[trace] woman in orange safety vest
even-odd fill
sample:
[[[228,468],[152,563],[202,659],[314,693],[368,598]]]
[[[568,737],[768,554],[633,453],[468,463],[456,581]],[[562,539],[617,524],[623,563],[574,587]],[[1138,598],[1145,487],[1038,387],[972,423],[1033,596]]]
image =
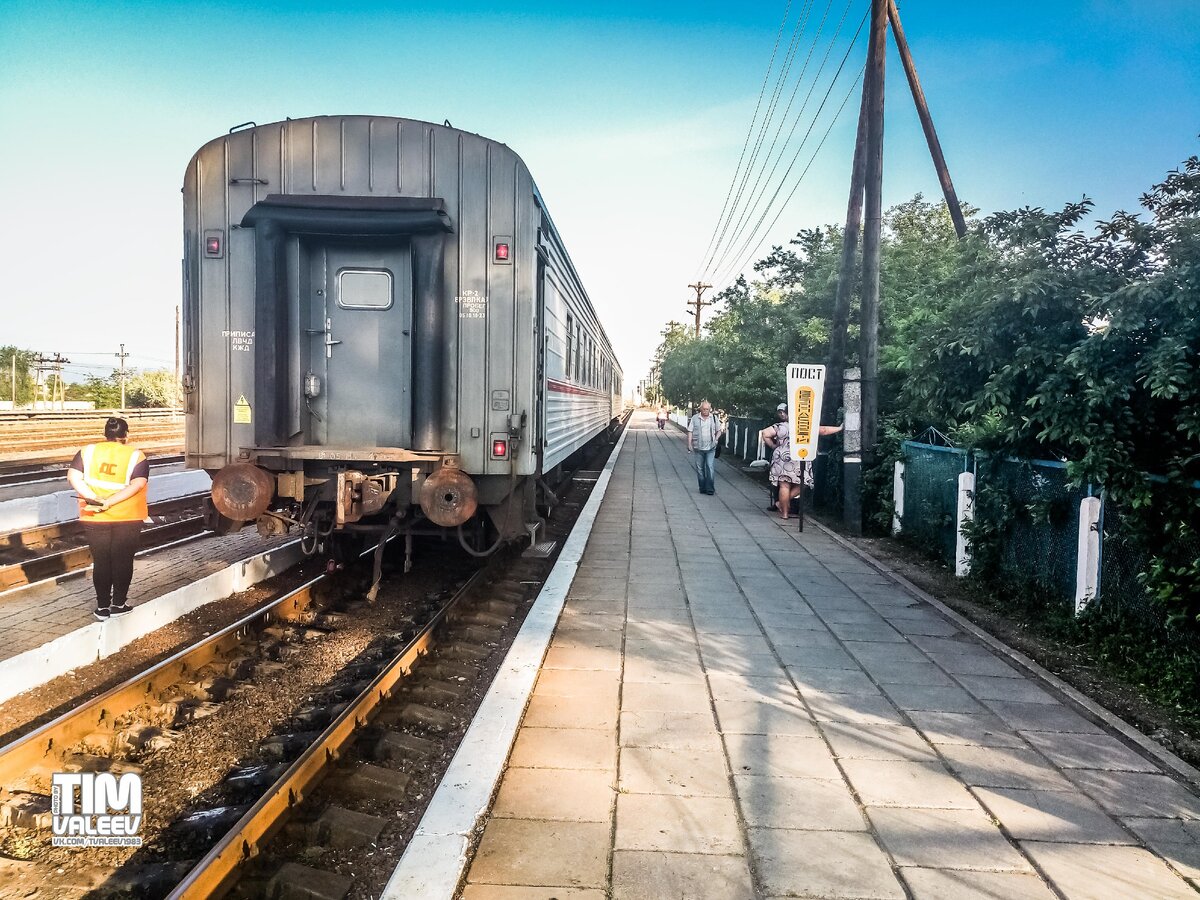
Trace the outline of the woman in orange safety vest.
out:
[[[87,445],[75,457],[68,471],[68,480],[79,496],[80,519],[93,559],[93,581],[97,598],[95,617],[101,621],[128,613],[127,596],[132,579],[134,555],[139,545],[143,522],[147,517],[148,462],[142,451],[127,446],[128,424],[123,418],[110,417],[105,424],[105,441]]]

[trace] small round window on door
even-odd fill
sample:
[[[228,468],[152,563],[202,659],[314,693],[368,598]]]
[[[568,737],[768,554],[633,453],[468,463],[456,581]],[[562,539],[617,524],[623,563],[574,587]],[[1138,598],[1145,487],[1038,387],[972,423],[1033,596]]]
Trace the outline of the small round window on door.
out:
[[[346,309],[386,310],[390,308],[394,302],[392,273],[388,269],[344,268],[336,273],[336,288],[337,306]]]

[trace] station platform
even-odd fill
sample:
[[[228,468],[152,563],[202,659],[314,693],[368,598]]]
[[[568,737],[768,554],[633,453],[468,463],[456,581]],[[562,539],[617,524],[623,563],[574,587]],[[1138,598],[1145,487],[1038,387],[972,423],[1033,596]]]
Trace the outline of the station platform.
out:
[[[595,900],[810,897],[865,898],[1195,898],[1200,887],[1200,797],[1148,757],[1056,692],[1051,684],[1023,670],[810,522],[804,534],[767,511],[765,489],[730,466],[720,465],[715,496],[701,496],[679,431],[659,432],[649,414],[635,413],[473,856],[467,863],[462,900]]]

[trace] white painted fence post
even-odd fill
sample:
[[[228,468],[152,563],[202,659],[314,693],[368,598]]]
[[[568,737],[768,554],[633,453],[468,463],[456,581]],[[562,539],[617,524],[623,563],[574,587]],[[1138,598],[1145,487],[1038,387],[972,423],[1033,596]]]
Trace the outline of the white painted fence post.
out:
[[[1088,497],[1081,500],[1079,517],[1077,551],[1077,563],[1075,605],[1075,615],[1079,616],[1097,596],[1099,582],[1100,552],[1100,542],[1101,538],[1099,525],[1102,500],[1097,497]]]
[[[969,574],[971,562],[969,544],[962,532],[963,526],[973,521],[974,515],[973,503],[975,487],[975,475],[971,472],[963,472],[958,477],[957,513],[956,518],[955,573],[959,578]]]
[[[902,528],[902,521],[904,513],[904,482],[905,464],[903,460],[896,460],[894,467],[893,500],[893,514],[891,530],[893,535],[901,533]]]

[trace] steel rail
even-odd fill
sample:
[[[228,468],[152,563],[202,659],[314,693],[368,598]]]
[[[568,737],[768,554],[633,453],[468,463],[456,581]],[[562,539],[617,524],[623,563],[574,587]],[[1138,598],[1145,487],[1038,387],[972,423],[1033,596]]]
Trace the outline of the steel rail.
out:
[[[114,729],[119,718],[154,698],[157,693],[186,678],[215,659],[226,654],[275,621],[304,621],[307,609],[313,605],[312,589],[329,576],[323,574],[235,622],[159,663],[0,749],[0,794],[33,776],[53,774],[60,759],[71,747],[98,730]]]
[[[82,544],[10,564],[0,564],[0,593],[49,579],[67,576],[85,569],[93,563],[90,547]],[[197,537],[205,532],[205,517],[201,515],[187,517],[174,522],[152,525],[142,531],[139,554],[155,550],[188,537]]]
[[[358,732],[371,721],[379,706],[391,698],[396,687],[409,673],[417,660],[431,649],[434,643],[434,632],[460,601],[481,579],[486,569],[476,572],[372,681],[364,690],[324,731],[203,858],[168,896],[168,900],[196,900],[221,897],[235,885],[240,867],[260,853],[266,844],[282,827],[291,811],[306,799],[327,773],[328,768],[339,760]]]

